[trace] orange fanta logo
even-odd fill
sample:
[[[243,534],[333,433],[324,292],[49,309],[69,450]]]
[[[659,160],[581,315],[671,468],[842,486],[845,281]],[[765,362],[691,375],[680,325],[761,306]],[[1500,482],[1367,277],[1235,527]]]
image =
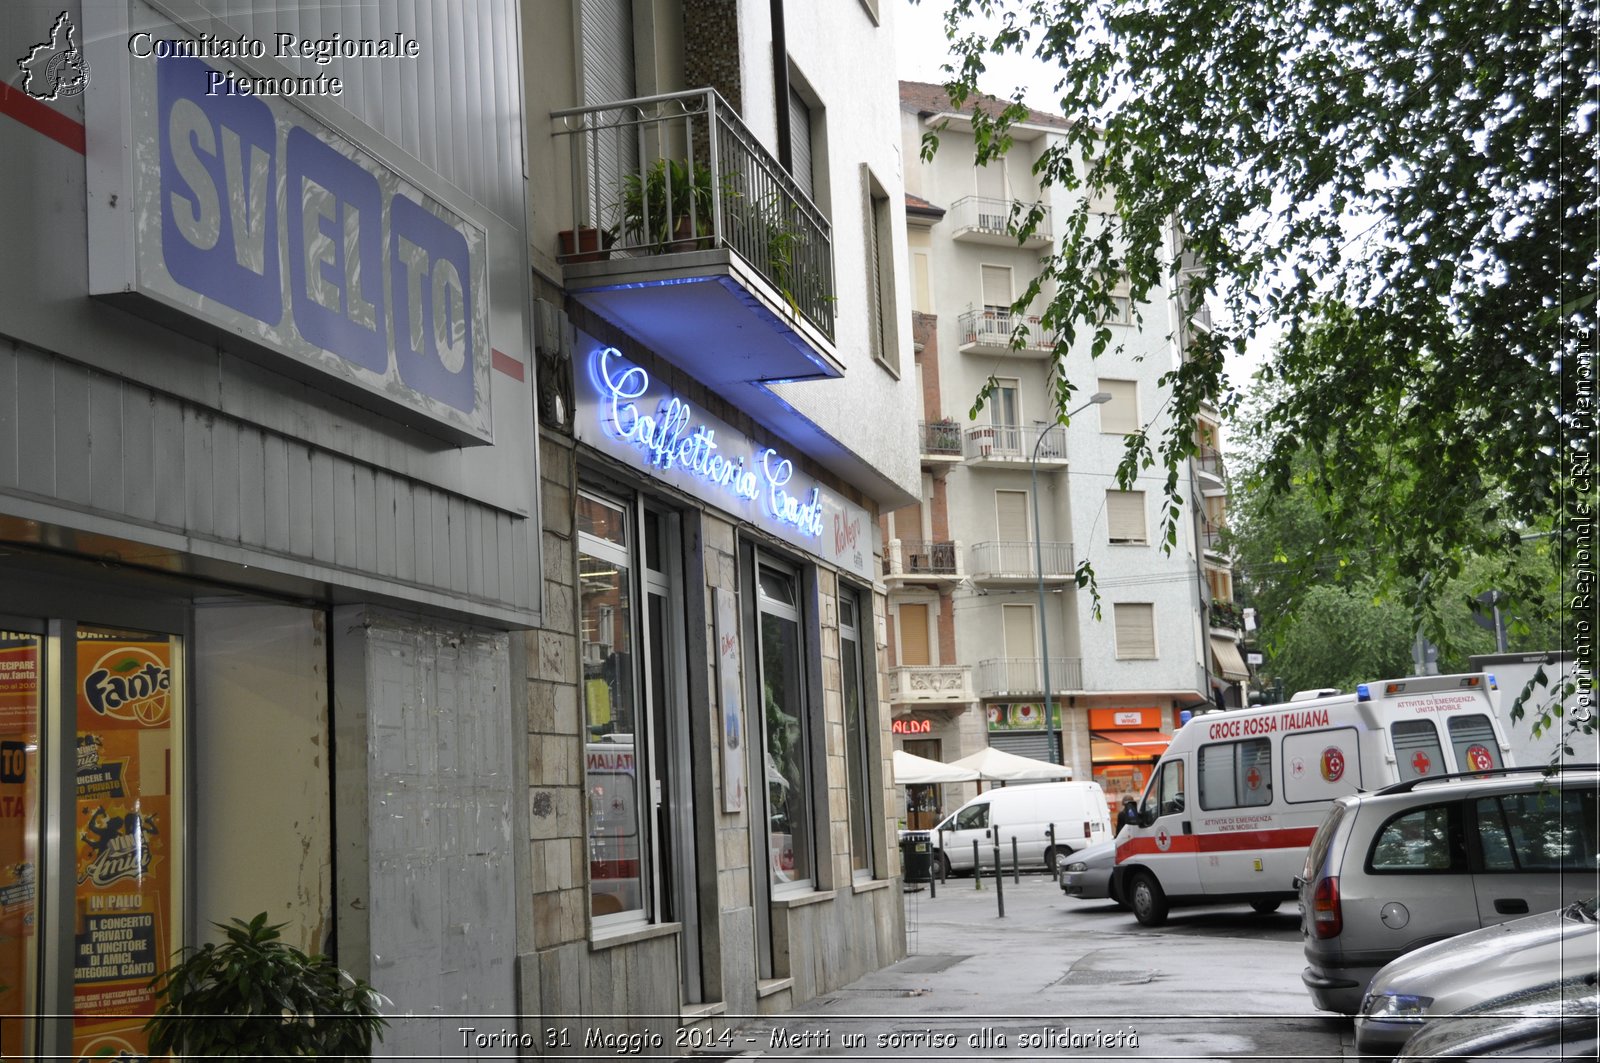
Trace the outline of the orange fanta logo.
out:
[[[84,680],[83,693],[90,707],[99,715],[114,719],[138,722],[145,726],[159,726],[169,718],[169,694],[172,671],[152,652],[139,647],[121,646],[107,653],[99,659]]]

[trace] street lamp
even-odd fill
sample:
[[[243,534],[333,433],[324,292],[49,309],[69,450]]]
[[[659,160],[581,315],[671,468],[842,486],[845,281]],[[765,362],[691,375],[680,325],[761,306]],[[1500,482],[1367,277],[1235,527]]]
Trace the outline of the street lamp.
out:
[[[1056,745],[1049,665],[1048,624],[1040,527],[1040,507],[1038,489],[1038,454],[1040,446],[1050,425],[1040,428],[1031,456],[1032,500],[1042,659],[1041,657],[1048,760],[1051,764],[1059,763]],[[1112,399],[1110,392],[1100,391],[1091,396],[1086,403],[1067,413],[1061,420],[1070,421],[1071,417],[1093,405],[1104,404]]]

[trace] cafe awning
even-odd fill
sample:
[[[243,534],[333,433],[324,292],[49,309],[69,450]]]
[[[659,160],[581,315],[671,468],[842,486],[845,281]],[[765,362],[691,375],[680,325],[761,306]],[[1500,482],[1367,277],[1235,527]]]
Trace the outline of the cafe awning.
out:
[[[1154,760],[1170,745],[1171,736],[1158,731],[1131,730],[1091,732],[1091,755],[1095,761],[1118,760]]]
[[[892,758],[893,781],[895,785],[915,785],[952,783],[972,781],[979,777],[976,771],[920,757],[902,750],[894,750]]]
[[[1231,681],[1240,681],[1249,679],[1249,672],[1236,644],[1230,638],[1213,636],[1210,639],[1217,672],[1225,679]]]

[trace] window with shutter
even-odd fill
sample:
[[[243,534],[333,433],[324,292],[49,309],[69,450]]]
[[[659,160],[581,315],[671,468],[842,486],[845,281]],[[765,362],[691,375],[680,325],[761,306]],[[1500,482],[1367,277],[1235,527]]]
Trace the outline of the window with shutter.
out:
[[[1140,426],[1136,381],[1100,378],[1098,382],[1098,390],[1110,394],[1112,398],[1100,406],[1101,431],[1108,434],[1125,435],[1137,432]]]
[[[997,522],[997,538],[1003,542],[1031,542],[1028,494],[1022,491],[996,490],[995,495]]]
[[[1153,605],[1148,603],[1116,603],[1113,607],[1117,659],[1152,659],[1156,657]]]
[[[1144,491],[1131,491],[1108,490],[1106,509],[1110,543],[1148,543],[1147,533]]]
[[[986,310],[1004,312],[1008,310],[1013,300],[1012,269],[1006,266],[981,265],[981,276],[983,300]]]
[[[591,106],[633,98],[637,95],[632,0],[581,0],[580,11],[582,51],[581,83],[584,103]],[[618,220],[606,214],[621,198],[624,176],[639,171],[637,132],[624,124],[595,138],[593,155],[584,162],[592,171],[585,175],[586,216],[606,226]]]
[[[899,665],[907,667],[928,666],[931,662],[928,606],[924,604],[903,603],[898,608],[900,644]]]
[[[1033,605],[1003,605],[1002,610],[1004,644],[1006,656],[1012,660],[1036,657],[1036,636]]]
[[[798,92],[792,86],[789,91],[790,137],[792,176],[806,196],[815,201],[812,161],[813,157],[811,110]]]

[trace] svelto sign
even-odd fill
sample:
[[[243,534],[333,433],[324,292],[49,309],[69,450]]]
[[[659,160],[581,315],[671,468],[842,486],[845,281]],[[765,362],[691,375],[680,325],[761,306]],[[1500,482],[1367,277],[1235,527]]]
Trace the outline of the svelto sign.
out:
[[[178,329],[231,333],[249,344],[248,356],[458,444],[490,441],[485,231],[418,187],[364,146],[291,99],[240,92],[230,60],[151,54],[106,45],[99,78],[113,65],[128,91],[110,86],[86,112],[89,139],[91,290],[100,295],[133,296]],[[135,0],[126,8],[131,21],[97,38],[117,43],[144,32],[168,42],[186,34]]]

